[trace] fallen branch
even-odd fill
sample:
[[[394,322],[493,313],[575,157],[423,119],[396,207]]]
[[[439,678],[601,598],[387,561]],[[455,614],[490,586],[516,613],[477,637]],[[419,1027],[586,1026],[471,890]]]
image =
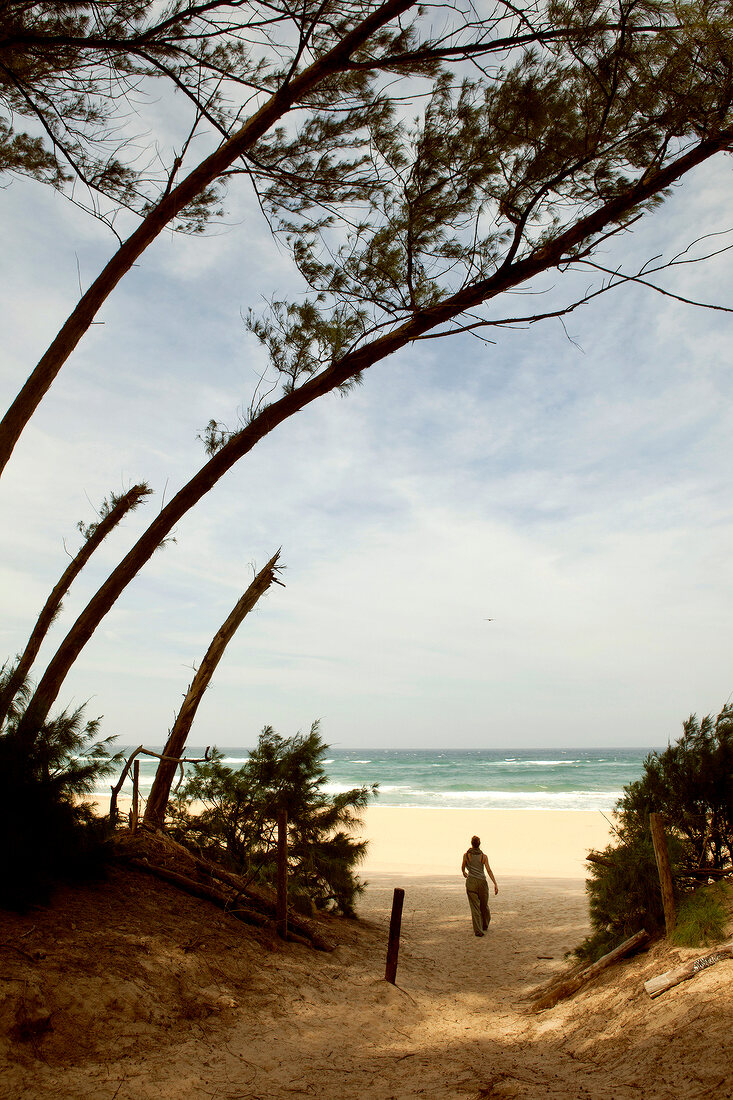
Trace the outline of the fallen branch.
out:
[[[223,883],[236,892],[238,896],[244,896],[256,905],[259,910],[274,918],[277,914],[277,905],[275,892],[248,882],[244,877],[228,871],[217,864],[196,855],[188,848],[164,834],[155,832],[156,842],[183,856],[194,865],[198,872]],[[288,922],[293,931],[306,937],[315,949],[330,952],[337,946],[323,936],[315,921],[310,920],[289,910],[288,915]]]
[[[701,867],[690,869],[683,869],[681,872],[681,877],[688,877],[705,882],[709,879],[724,879],[731,875],[731,866],[722,868],[708,867]]]
[[[571,995],[584,985],[591,981],[600,973],[621,959],[630,954],[648,940],[648,933],[642,929],[612,951],[603,956],[596,962],[579,973],[555,985],[532,1002],[532,1011],[540,1011],[553,1007],[558,1001]]]
[[[232,898],[206,884],[197,881],[179,873],[158,865],[152,864],[145,860],[130,856],[127,861],[131,866],[150,874],[177,887],[192,895],[212,902],[232,915],[242,922],[262,927],[270,923],[267,916],[255,910],[241,906],[233,907]]]
[[[191,851],[170,838],[156,833],[155,842],[159,847],[171,849],[171,856],[183,855],[192,869],[210,881],[202,881],[154,862],[128,854],[123,855],[127,863],[178,887],[186,892],[210,901],[245,922],[262,927],[271,924],[276,915],[276,899],[274,893],[248,883],[242,878],[208,861],[194,855]],[[290,911],[287,920],[293,933],[292,942],[304,942],[318,950],[329,952],[334,951],[336,945],[324,937],[315,922]],[[227,888],[226,892],[217,888],[211,880],[218,880]],[[251,902],[252,906],[240,905],[241,897]],[[165,856],[161,852],[157,857],[164,860]]]
[[[246,882],[243,878],[198,857],[193,856],[197,869],[226,884],[243,896],[256,903],[258,907],[273,917],[277,917],[277,905],[276,896],[273,892]],[[288,909],[288,925],[294,932],[302,934],[318,949],[329,952],[335,950],[335,945],[323,937],[316,923]]]
[[[733,943],[729,943],[718,948],[710,954],[688,962],[644,983],[644,987],[647,993],[653,998],[681,983],[692,978],[702,971],[714,965],[723,959],[733,957]]]

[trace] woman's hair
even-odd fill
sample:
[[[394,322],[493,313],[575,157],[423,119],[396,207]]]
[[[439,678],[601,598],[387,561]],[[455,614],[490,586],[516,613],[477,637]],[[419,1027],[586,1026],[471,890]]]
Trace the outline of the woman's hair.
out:
[[[471,843],[474,848],[479,848],[480,846],[480,839],[479,837],[474,835],[471,839]]]

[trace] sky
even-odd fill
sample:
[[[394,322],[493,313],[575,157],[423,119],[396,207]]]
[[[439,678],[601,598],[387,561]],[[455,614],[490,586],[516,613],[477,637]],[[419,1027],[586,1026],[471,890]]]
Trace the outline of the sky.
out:
[[[272,433],[179,524],[174,542],[157,553],[108,615],[67,679],[58,702],[104,716],[101,732],[127,744],[161,745],[210,640],[258,569],[281,546],[285,588],[274,586],[240,628],[201,704],[191,743],[252,746],[265,723],[290,736],[320,718],[325,740],[334,747],[452,748],[662,746],[677,737],[687,714],[717,713],[733,694],[733,491],[731,484],[733,315],[688,307],[637,286],[626,286],[558,322],[498,333],[490,347],[468,336],[419,343],[368,370],[363,386],[346,397],[328,395]],[[243,325],[242,314],[293,288],[291,266],[245,198],[234,196],[226,222],[204,239],[164,234],[118,288],[28,426],[0,483],[0,659],[20,650],[48,593],[80,542],[76,521],[91,522],[104,495],[147,479],[156,495],[110,537],[76,582],[35,668],[41,670],[93,592],[161,506],[206,459],[198,435],[212,417],[234,425],[266,364],[263,351]],[[40,184],[16,179],[0,193],[2,240],[0,403],[6,408],[74,304],[114,248],[106,229]],[[696,171],[637,231],[605,247],[609,266],[680,251],[694,236],[733,228],[729,159]],[[733,307],[733,254],[669,272],[664,285],[680,294]],[[557,273],[536,283],[543,306],[557,293]],[[513,307],[525,309],[539,299],[518,296]]]

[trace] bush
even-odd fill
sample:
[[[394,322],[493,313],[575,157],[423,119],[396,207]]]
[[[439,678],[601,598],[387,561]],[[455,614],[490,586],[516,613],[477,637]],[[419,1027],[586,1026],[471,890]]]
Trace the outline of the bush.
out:
[[[644,927],[651,936],[663,930],[665,924],[659,879],[651,836],[648,832],[620,833],[616,842],[600,853],[589,853],[593,857],[589,864],[591,877],[585,882],[589,901],[589,912],[593,933],[575,950],[578,957],[593,962]],[[680,866],[680,847],[672,837],[669,844],[673,876]]]
[[[87,877],[98,872],[102,861],[106,824],[94,816],[91,806],[83,800],[94,788],[99,779],[111,773],[118,765],[120,756],[110,757],[108,749],[113,738],[97,742],[99,720],[84,721],[83,706],[71,712],[65,711],[36,730],[19,736],[17,727],[29,694],[28,685],[24,685],[12,704],[0,731],[0,835],[2,839],[4,865],[0,874],[0,906],[22,910],[33,904],[46,901],[57,881]],[[5,675],[0,674],[0,690]]]
[[[647,829],[649,812],[661,812],[686,850],[685,863],[691,871],[720,871],[733,862],[733,706],[726,706],[716,719],[707,716],[700,721],[692,714],[683,725],[683,734],[679,741],[662,752],[646,757],[642,779],[626,787],[617,808],[623,828],[626,832]]]
[[[348,831],[360,824],[360,815],[377,787],[362,787],[329,797],[322,789],[327,777],[322,763],[329,749],[322,739],[317,721],[308,734],[285,739],[266,726],[246,763],[237,772],[222,764],[222,754],[215,750],[210,761],[196,765],[170,809],[169,826],[175,836],[252,881],[275,883],[277,860],[277,816],[282,809],[288,814],[289,889],[295,897],[308,898],[317,908],[328,908],[353,917],[355,898],[365,889],[354,873],[366,850],[366,842],[354,840]]]
[[[579,957],[594,960],[644,927],[652,935],[664,929],[664,917],[657,869],[649,827],[649,814],[655,811],[664,815],[670,858],[680,912],[684,911],[687,893],[702,879],[721,873],[733,863],[733,707],[726,706],[716,719],[706,716],[700,723],[693,714],[684,724],[682,738],[662,752],[650,754],[644,763],[642,778],[626,787],[616,807],[616,840],[601,853],[591,853],[589,878],[586,883],[593,932],[575,952]]]

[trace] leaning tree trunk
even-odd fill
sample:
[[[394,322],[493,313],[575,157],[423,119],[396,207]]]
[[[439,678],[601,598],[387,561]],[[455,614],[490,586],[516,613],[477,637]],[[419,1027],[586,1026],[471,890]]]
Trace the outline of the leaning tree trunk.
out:
[[[171,188],[149,212],[135,231],[120,247],[78,303],[29,377],[0,423],[0,475],[6,464],[23,430],[61,369],[91,325],[99,309],[142,254],[183,209],[216,180],[222,178],[234,162],[255,144],[296,105],[305,101],[315,89],[348,66],[354,53],[385,25],[409,9],[415,0],[387,0],[370,13],[324,55],[290,78],[227,140],[193,169],[177,186]]]
[[[62,601],[75,579],[94,552],[108,535],[130,511],[134,510],[151,491],[144,482],[134,486],[116,501],[85,541],[52,590],[39,616],[16,666],[11,669],[6,683],[0,694],[0,727],[6,717],[13,699],[26,678],[45,638],[60,609]]]
[[[178,766],[178,759],[182,756],[190,729],[202,697],[227,646],[246,616],[273,582],[277,582],[279,549],[253,580],[215,636],[188,690],[183,703],[167,740],[153,783],[144,815],[144,825],[156,829],[162,826],[173,779]]]

